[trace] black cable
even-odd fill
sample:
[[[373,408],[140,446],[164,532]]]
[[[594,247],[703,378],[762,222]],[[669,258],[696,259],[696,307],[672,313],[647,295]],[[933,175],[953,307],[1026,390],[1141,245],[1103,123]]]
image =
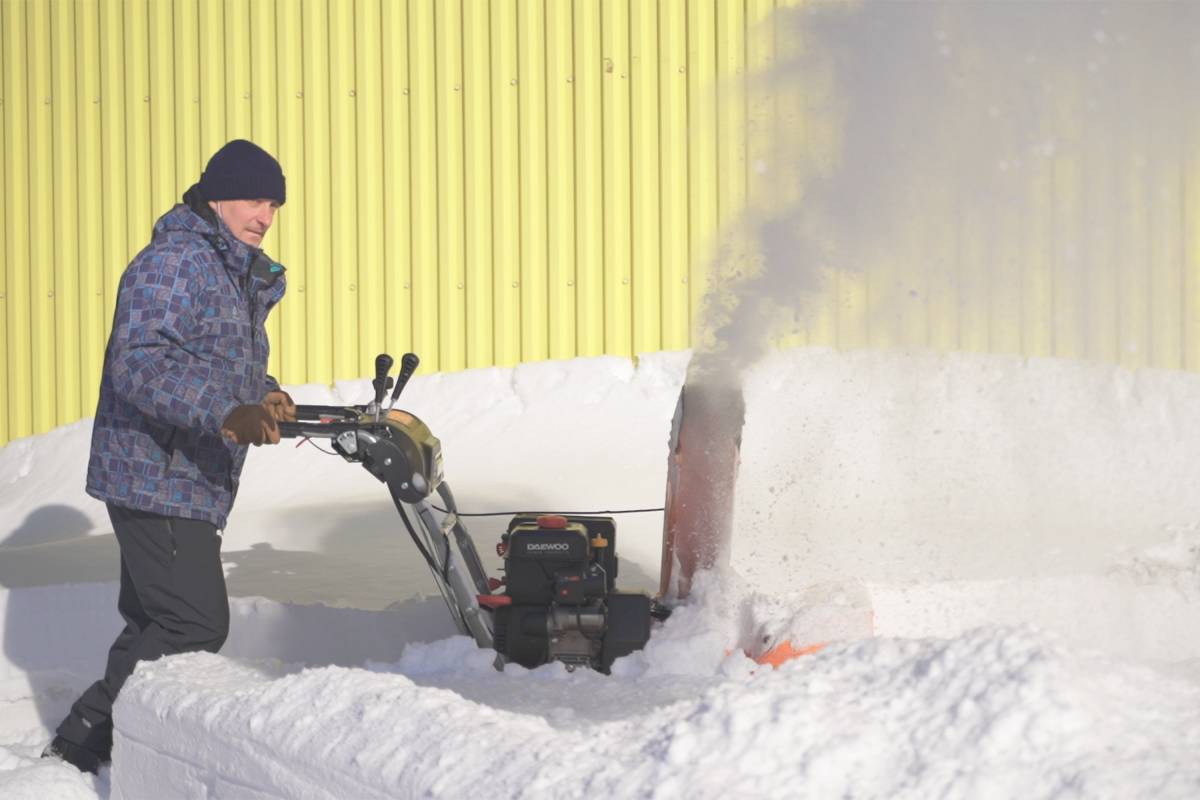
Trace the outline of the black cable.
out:
[[[538,515],[583,516],[595,516],[628,514],[662,512],[666,510],[663,506],[655,508],[648,508],[613,510],[585,511],[538,511]],[[451,512],[431,503],[431,507],[442,513],[453,513],[459,517],[482,517],[511,516],[532,513],[526,510],[514,511],[482,512],[470,513],[457,511]]]
[[[295,446],[298,447],[306,443],[307,443],[322,453],[329,455],[339,455],[338,453],[332,450],[328,450],[318,445],[310,438],[306,437]]]

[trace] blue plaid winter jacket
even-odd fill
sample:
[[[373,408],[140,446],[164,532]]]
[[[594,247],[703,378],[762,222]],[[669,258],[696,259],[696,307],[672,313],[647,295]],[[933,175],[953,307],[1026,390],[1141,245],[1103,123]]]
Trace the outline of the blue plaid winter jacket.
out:
[[[113,326],[106,353],[85,488],[92,497],[124,507],[165,515],[206,520],[223,529],[233,503],[247,449],[222,437],[219,426],[237,405],[258,403],[278,385],[266,372],[269,348],[264,326],[268,313],[286,292],[282,267],[239,240],[206,206],[193,202],[199,213],[184,203],[177,205],[156,222],[151,243],[134,258],[121,278]]]

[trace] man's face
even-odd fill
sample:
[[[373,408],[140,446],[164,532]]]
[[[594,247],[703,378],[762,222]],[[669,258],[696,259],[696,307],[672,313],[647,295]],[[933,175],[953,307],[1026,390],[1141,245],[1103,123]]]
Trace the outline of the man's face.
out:
[[[210,205],[230,229],[236,238],[253,247],[260,247],[263,239],[273,222],[274,217],[279,205],[274,199],[237,199],[233,200],[210,201]]]

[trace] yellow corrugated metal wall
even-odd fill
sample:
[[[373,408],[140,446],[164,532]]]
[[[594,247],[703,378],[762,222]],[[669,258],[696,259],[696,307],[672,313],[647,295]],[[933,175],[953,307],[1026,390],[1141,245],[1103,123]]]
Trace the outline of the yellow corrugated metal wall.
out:
[[[289,267],[290,293],[271,321],[272,371],[287,383],[322,381],[365,375],[376,352],[416,350],[429,371],[606,353],[625,354],[688,347],[715,233],[773,178],[750,169],[757,145],[746,129],[771,124],[777,109],[750,99],[710,99],[714,83],[770,64],[774,40],[751,34],[781,0],[2,0],[0,107],[0,444],[92,413],[118,274],[148,239],[151,225],[198,175],[208,155],[230,138],[249,137],[279,156],[288,177],[289,198],[264,246]],[[966,313],[953,287],[931,285],[899,316],[874,314],[898,288],[886,273],[840,273],[795,341],[848,347],[895,344],[1108,358],[1132,365],[1200,368],[1200,163],[1180,164],[1169,196],[1146,197],[1144,213],[1114,235],[1118,247],[1149,256],[1112,261],[1088,298],[1063,302],[1050,217],[1075,214],[1091,186],[1080,163],[1062,158],[1032,189],[1047,214],[1005,223],[1020,228],[1011,257],[1023,264],[1020,284],[991,292],[983,313]],[[980,243],[981,220],[960,220],[960,241]],[[1118,175],[1132,198],[1156,176]],[[798,133],[817,144],[828,132],[792,119]],[[1111,327],[1110,336],[1084,336],[1089,326]]]

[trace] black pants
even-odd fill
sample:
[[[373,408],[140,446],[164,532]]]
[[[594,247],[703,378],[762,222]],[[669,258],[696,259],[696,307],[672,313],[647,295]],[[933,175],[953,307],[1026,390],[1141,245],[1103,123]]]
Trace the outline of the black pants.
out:
[[[221,539],[212,523],[164,516],[107,505],[120,548],[121,570],[118,609],[127,624],[110,649],[105,676],[85,691],[56,732],[65,739],[90,750],[107,760],[112,748],[112,707],[120,689],[139,661],[154,660],[164,655],[202,650],[217,652],[227,638],[229,620],[229,605],[220,557]]]

